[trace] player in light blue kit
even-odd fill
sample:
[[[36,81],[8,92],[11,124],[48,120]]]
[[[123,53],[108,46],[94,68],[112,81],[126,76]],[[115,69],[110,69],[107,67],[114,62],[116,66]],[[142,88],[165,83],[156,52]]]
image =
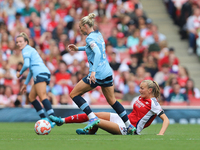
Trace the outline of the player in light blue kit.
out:
[[[21,34],[17,36],[16,41],[16,43],[20,50],[22,50],[23,60],[24,58],[24,63],[22,68],[20,72],[17,72],[17,77],[19,78],[23,73],[23,72],[29,68],[29,72],[25,82],[23,86],[21,88],[20,92],[26,92],[26,87],[33,75],[34,83],[34,85],[32,85],[32,88],[29,94],[29,100],[32,104],[41,118],[46,120],[50,121],[51,124],[51,128],[55,126],[55,123],[46,118],[44,111],[41,105],[36,98],[38,95],[48,115],[55,115],[50,102],[47,98],[46,89],[46,85],[49,84],[51,74],[50,73],[50,72],[43,62],[43,61],[36,50],[30,46],[27,44],[29,44],[29,40],[26,34],[22,32]]]
[[[94,23],[95,14],[93,13],[92,13],[82,18],[79,24],[80,29],[83,35],[87,35],[86,42],[86,46],[82,47],[77,47],[71,43],[68,47],[69,50],[74,51],[84,51],[86,52],[89,64],[89,75],[82,79],[75,87],[70,94],[70,96],[80,109],[84,111],[87,115],[89,119],[89,124],[81,131],[83,132],[87,131],[100,122],[99,118],[94,114],[89,106],[85,100],[81,96],[85,93],[89,91],[98,86],[101,86],[103,93],[107,100],[107,101],[118,114],[121,117],[125,124],[128,132],[128,134],[133,134],[135,130],[135,127],[131,124],[129,120],[126,112],[123,106],[117,101],[116,100],[114,95],[113,76],[112,78],[113,73],[111,67],[110,67],[106,57],[105,48],[105,43],[101,33],[98,31],[94,31],[93,27]],[[63,123],[61,119],[57,117],[51,116],[50,115],[50,119],[53,121]]]

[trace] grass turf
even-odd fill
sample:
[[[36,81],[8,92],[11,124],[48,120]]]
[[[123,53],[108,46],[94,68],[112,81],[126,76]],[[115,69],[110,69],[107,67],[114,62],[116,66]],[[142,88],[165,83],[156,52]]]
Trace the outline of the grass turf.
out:
[[[60,150],[64,149],[67,150],[91,150],[89,149],[96,150],[131,150],[135,149],[140,150],[140,149],[145,150],[180,150],[188,150],[190,149],[195,150],[199,149],[200,145],[200,138],[199,125],[182,125],[178,124],[170,125],[164,136],[158,136],[156,135],[159,131],[161,127],[161,124],[152,125],[146,129],[142,131],[142,135],[138,136],[135,135],[133,136],[112,135],[100,129],[98,130],[97,135],[77,135],[74,131],[78,128],[83,128],[86,124],[69,124],[58,127],[53,128],[49,135],[37,135],[34,131],[34,123],[0,123],[0,150],[30,150],[34,149],[41,150],[39,149],[46,150],[44,149],[53,150],[55,149]]]

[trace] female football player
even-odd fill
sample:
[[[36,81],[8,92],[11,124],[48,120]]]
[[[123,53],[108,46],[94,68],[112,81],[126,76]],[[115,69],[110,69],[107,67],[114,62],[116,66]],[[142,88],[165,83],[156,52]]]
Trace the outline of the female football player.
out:
[[[29,72],[25,82],[23,86],[21,87],[20,92],[26,92],[26,89],[27,85],[32,77],[33,76],[34,81],[34,85],[32,85],[32,88],[29,94],[29,100],[36,110],[40,117],[49,121],[48,118],[46,118],[44,111],[41,105],[37,99],[36,98],[38,95],[48,115],[54,115],[54,110],[53,110],[50,102],[47,98],[46,87],[47,84],[49,84],[50,78],[50,72],[43,62],[43,61],[38,53],[33,47],[29,46],[29,41],[28,36],[24,33],[23,32],[18,35],[16,39],[16,43],[20,50],[22,50],[23,60],[24,58],[24,63],[22,68],[20,72],[18,71],[16,75],[17,75],[18,79],[29,67]],[[55,127],[55,123],[49,122],[51,123],[51,127]]]
[[[149,126],[155,118],[157,116],[159,116],[163,121],[163,123],[160,132],[156,135],[164,135],[165,132],[169,124],[169,120],[167,116],[165,114],[157,100],[160,94],[160,90],[158,85],[155,81],[149,80],[145,80],[141,82],[139,93],[140,91],[140,95],[138,98],[134,103],[132,112],[128,115],[128,117],[132,125],[133,124],[136,128],[136,132],[135,130],[134,134],[140,134],[141,131],[145,128]],[[127,130],[125,125],[121,118],[116,114],[115,113],[103,112],[95,113],[95,114],[100,120],[100,122],[90,130],[85,131],[82,129],[78,129],[76,130],[77,134],[95,134],[98,128],[100,128],[112,134],[126,135],[127,134]],[[71,116],[64,118],[59,118],[54,116],[50,116],[51,121],[66,123],[80,123],[88,121],[88,119],[87,115],[83,114],[79,114]]]
[[[101,33],[98,30],[96,31],[93,30],[95,14],[94,13],[90,13],[89,15],[84,17],[80,20],[79,27],[82,34],[87,36],[86,41],[86,46],[80,47],[78,47],[73,44],[68,45],[68,49],[71,51],[84,51],[86,52],[89,64],[89,74],[80,81],[75,87],[70,94],[70,96],[79,108],[84,111],[87,115],[89,119],[89,124],[83,130],[87,130],[100,122],[99,118],[94,114],[89,106],[85,100],[86,99],[83,99],[82,95],[87,92],[98,86],[101,86],[103,93],[106,98],[107,101],[122,119],[125,124],[125,125],[128,130],[128,134],[133,134],[135,130],[135,127],[131,124],[129,120],[126,112],[123,106],[117,101],[116,100],[114,94],[113,79],[112,75],[113,75],[111,67],[110,67],[106,57],[105,48],[105,43]]]

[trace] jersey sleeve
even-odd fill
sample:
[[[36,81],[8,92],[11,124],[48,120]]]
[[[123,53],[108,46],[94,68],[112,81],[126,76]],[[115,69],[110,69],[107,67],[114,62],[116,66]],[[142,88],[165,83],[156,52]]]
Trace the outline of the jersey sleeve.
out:
[[[151,98],[151,111],[159,116],[160,114],[164,112],[160,105],[157,101],[156,98]]]
[[[31,49],[27,48],[25,48],[22,52],[23,57],[24,59],[27,58],[31,58]]]
[[[87,38],[86,41],[87,45],[88,44],[92,50],[96,47],[98,47],[95,41],[91,38]]]
[[[22,75],[24,71],[25,71],[29,68],[30,64],[30,59],[28,57],[24,59],[24,63],[22,68],[20,72],[20,75]]]
[[[94,59],[92,70],[94,72],[96,72],[96,70],[98,66],[98,65],[100,62],[101,56],[101,52],[95,41],[90,38],[87,38],[86,43],[87,41],[87,45],[88,43],[91,49],[92,49],[95,54]]]

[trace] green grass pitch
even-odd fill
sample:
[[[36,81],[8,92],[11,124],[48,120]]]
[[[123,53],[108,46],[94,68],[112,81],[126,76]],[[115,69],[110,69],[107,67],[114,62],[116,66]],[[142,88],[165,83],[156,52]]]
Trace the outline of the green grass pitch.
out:
[[[112,135],[100,129],[98,130],[97,135],[77,135],[74,131],[78,128],[83,128],[86,124],[66,124],[60,127],[54,127],[49,135],[37,135],[34,131],[34,123],[0,123],[0,150],[30,150],[34,149],[41,150],[76,150],[139,150],[189,150],[200,150],[200,130],[199,125],[182,125],[178,124],[170,125],[164,136],[157,136],[156,133],[158,133],[161,127],[161,124],[152,125],[146,129],[142,130],[142,135],[135,135],[131,136],[129,135],[125,136],[119,135]]]

